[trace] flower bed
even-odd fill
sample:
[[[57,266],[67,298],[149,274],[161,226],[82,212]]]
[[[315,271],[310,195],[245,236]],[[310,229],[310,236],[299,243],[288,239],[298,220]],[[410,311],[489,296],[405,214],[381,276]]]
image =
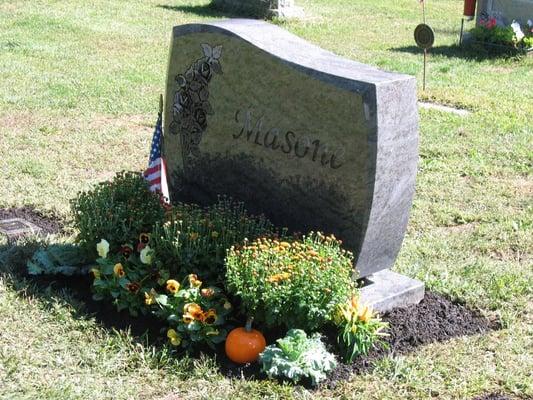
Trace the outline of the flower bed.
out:
[[[241,363],[257,362],[268,377],[316,385],[326,378],[340,360],[352,362],[359,356],[367,354],[383,337],[386,324],[367,307],[358,303],[358,291],[353,279],[353,255],[342,248],[342,242],[333,236],[312,231],[302,236],[291,236],[286,229],[275,227],[265,217],[249,215],[241,204],[222,197],[216,204],[204,208],[190,204],[164,205],[156,195],[150,192],[142,176],[136,173],[121,172],[111,181],[100,184],[92,190],[81,193],[72,202],[74,226],[78,232],[77,240],[80,257],[95,261],[91,268],[93,300],[113,303],[117,311],[126,311],[133,317],[148,315],[156,317],[165,326],[160,333],[174,351],[195,354],[209,348],[220,352],[223,345],[230,361]],[[337,332],[337,342],[326,347],[322,339],[325,330]],[[40,271],[35,260],[31,272]],[[43,249],[40,254],[42,259],[48,250]],[[266,335],[271,344],[266,348]]]
[[[515,21],[510,25],[506,26],[499,26],[495,18],[485,18],[480,20],[478,25],[470,31],[473,41],[487,47],[497,51],[506,52],[513,51],[511,52],[527,53],[533,51],[533,21],[529,20],[526,25],[521,25]]]

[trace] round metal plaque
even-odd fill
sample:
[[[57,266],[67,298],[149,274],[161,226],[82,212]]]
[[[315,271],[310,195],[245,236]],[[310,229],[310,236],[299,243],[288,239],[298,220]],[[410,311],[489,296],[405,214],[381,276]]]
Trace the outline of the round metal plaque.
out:
[[[428,49],[432,47],[434,43],[434,37],[435,39],[434,33],[431,27],[425,24],[419,24],[415,29],[414,36],[416,43],[420,48],[424,49]]]

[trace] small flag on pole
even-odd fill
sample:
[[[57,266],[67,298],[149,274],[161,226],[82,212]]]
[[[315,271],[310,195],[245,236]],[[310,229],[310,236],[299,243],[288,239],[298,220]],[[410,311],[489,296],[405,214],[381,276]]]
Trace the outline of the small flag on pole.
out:
[[[169,204],[169,193],[167,179],[166,163],[161,153],[162,127],[162,114],[160,111],[153,136],[151,147],[148,167],[144,173],[145,178],[149,184],[150,191],[161,193],[162,199],[165,203]]]

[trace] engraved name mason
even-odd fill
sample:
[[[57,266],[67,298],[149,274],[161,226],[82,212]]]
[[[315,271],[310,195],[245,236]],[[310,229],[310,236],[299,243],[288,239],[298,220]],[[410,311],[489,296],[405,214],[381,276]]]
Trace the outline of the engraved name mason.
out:
[[[281,129],[273,127],[268,129],[264,128],[264,117],[262,116],[254,121],[251,110],[237,110],[235,113],[235,122],[242,128],[231,136],[235,139],[244,139],[247,141],[274,151],[278,151],[287,154],[293,154],[299,158],[305,158],[326,168],[337,169],[341,167],[344,163],[342,159],[344,152],[344,148],[333,150],[318,139],[313,140],[305,135],[300,135],[290,130],[283,132]]]

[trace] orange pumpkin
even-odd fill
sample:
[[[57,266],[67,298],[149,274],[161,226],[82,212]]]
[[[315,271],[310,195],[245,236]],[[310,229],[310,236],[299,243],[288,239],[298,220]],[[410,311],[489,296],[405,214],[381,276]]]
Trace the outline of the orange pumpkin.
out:
[[[257,330],[251,328],[251,318],[246,322],[246,326],[233,329],[226,338],[225,347],[226,354],[231,361],[242,364],[257,361],[259,354],[266,348],[266,341],[262,333]]]

